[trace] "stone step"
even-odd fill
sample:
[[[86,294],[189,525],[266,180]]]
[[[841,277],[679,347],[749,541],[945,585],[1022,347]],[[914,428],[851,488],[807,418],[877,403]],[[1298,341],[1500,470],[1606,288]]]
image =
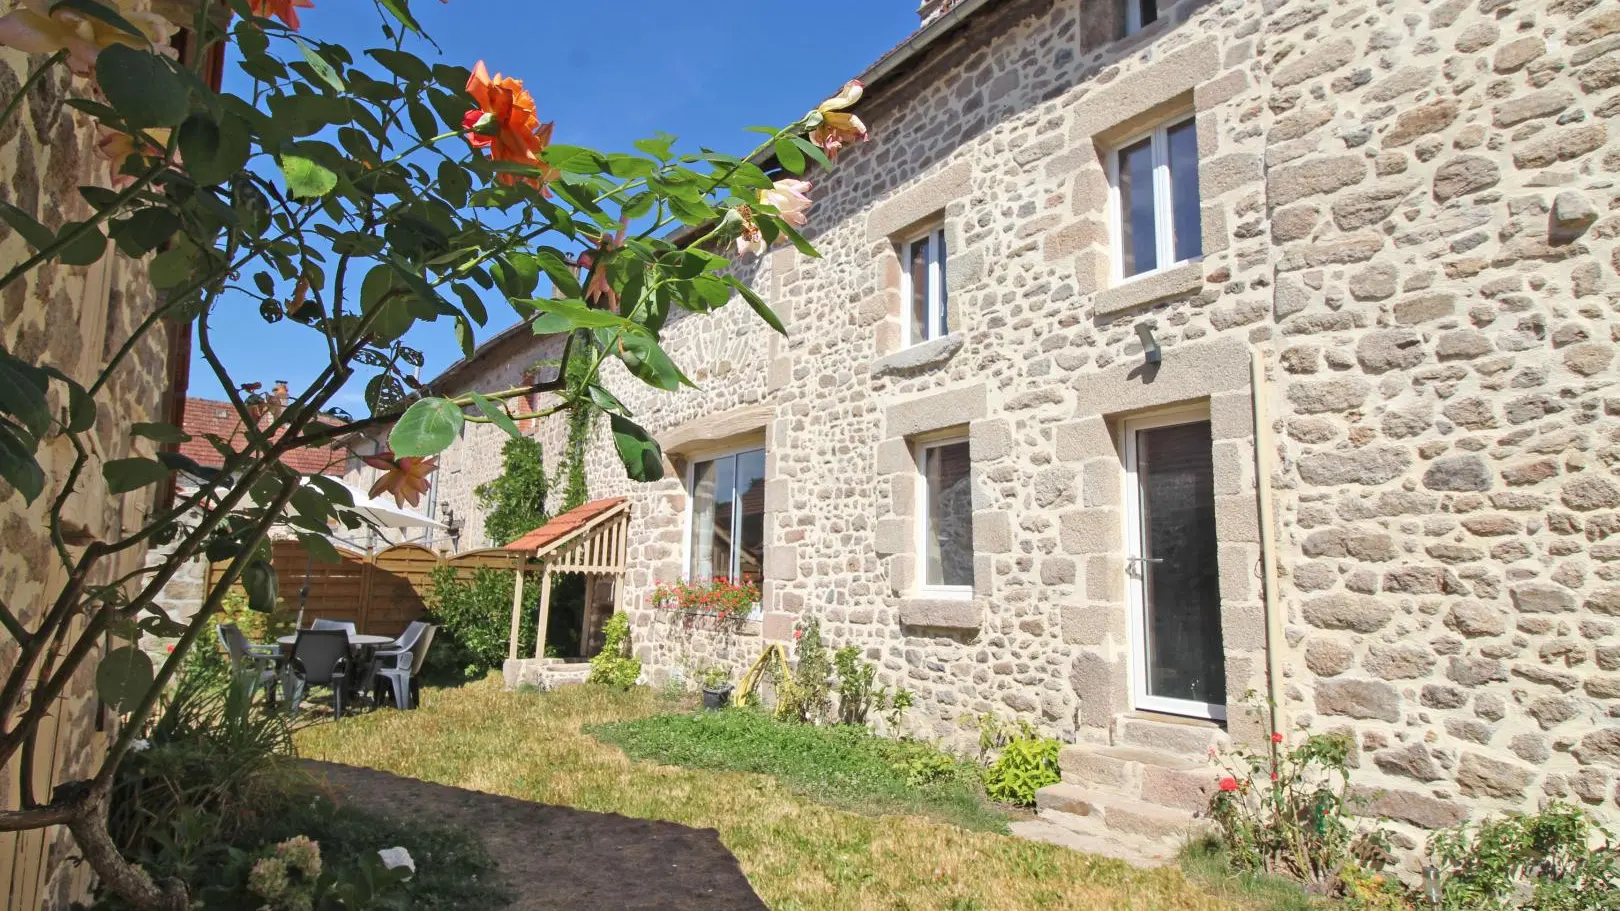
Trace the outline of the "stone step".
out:
[[[1047,818],[1040,818],[1017,821],[1009,824],[1009,831],[1015,837],[1052,844],[1084,853],[1117,859],[1143,869],[1168,865],[1175,861],[1176,852],[1165,842],[1134,837],[1102,829],[1101,833],[1088,831],[1083,817],[1071,817],[1077,824],[1064,825]]]
[[[1163,842],[1177,850],[1189,834],[1202,828],[1192,812],[1065,782],[1041,788],[1036,795],[1037,812],[1040,817],[1087,834],[1101,834],[1101,830]]]
[[[1078,786],[1189,811],[1197,812],[1205,809],[1218,779],[1217,771],[1206,755],[1192,756],[1141,747],[1119,746],[1101,746],[1078,744],[1063,747],[1059,758],[1063,781]]]
[[[1207,760],[1210,748],[1221,752],[1229,746],[1230,740],[1222,726],[1214,722],[1191,719],[1180,719],[1169,716],[1129,714],[1116,718],[1113,730],[1113,742],[1115,746],[1141,747],[1190,759]]]

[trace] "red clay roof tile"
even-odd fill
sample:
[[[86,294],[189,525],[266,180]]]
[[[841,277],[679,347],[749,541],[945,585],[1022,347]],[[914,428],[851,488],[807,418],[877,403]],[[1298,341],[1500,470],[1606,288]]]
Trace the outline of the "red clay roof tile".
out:
[[[553,518],[544,525],[527,533],[505,546],[506,550],[532,553],[572,533],[614,507],[626,501],[626,497],[612,497],[589,502]]]
[[[227,441],[235,448],[240,449],[244,443],[243,425],[229,402],[188,397],[185,404],[182,429],[193,438],[180,444],[179,452],[204,466],[217,467],[223,465],[223,457],[203,435],[211,434]],[[347,454],[344,450],[317,446],[296,450],[283,457],[282,463],[303,474],[322,474],[341,476],[344,472]]]

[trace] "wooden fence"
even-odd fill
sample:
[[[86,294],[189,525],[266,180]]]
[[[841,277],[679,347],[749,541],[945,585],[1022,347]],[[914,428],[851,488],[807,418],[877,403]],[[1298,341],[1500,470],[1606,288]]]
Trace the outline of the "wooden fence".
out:
[[[498,549],[479,550],[447,557],[415,544],[398,544],[371,556],[339,548],[340,562],[333,563],[311,558],[301,543],[295,540],[278,540],[273,543],[273,564],[279,579],[280,609],[290,615],[297,613],[301,589],[307,580],[309,591],[303,610],[306,627],[315,618],[354,622],[361,633],[396,636],[424,613],[432,570],[445,565],[468,570],[483,567],[513,570],[526,555]],[[226,565],[218,562],[210,568],[210,583],[216,582]]]

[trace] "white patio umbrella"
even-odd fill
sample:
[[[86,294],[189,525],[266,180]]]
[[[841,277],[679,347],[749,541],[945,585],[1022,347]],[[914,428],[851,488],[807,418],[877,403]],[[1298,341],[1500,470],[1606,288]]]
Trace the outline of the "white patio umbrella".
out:
[[[373,548],[373,536],[381,529],[437,528],[447,530],[448,526],[422,513],[398,504],[390,497],[371,497],[366,491],[349,484],[330,479],[348,489],[354,503],[353,507],[341,507],[354,513],[367,523],[367,537],[365,548],[369,556]],[[307,558],[305,577],[299,595],[299,608],[295,626],[301,627],[309,588],[310,562],[313,558]],[[328,533],[328,537],[337,542],[352,546],[357,546],[336,533]]]

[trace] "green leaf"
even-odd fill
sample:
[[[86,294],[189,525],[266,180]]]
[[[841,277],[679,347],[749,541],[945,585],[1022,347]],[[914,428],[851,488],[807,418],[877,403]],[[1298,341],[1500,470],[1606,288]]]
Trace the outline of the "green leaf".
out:
[[[408,0],[381,0],[382,6],[408,29],[420,35],[423,34],[421,27],[410,13],[408,7]]]
[[[792,226],[778,218],[771,220],[773,224],[777,225],[788,238],[796,249],[808,257],[815,258],[820,258],[821,254],[796,230]]]
[[[662,479],[664,474],[661,450],[657,442],[639,425],[625,417],[610,413],[609,418],[616,447],[630,479],[640,482],[650,482]]]
[[[71,433],[81,433],[91,428],[94,424],[96,416],[96,406],[93,400],[82,386],[58,369],[50,366],[42,366],[40,370],[65,385],[69,392],[68,420],[65,429]]]
[[[779,334],[786,336],[787,332],[779,318],[763,299],[746,284],[732,276],[727,276],[727,282],[736,289],[754,311],[758,315]]]
[[[472,184],[467,172],[460,164],[450,161],[440,162],[437,171],[437,188],[440,195],[453,206],[459,208],[465,205],[468,194],[471,190]]]
[[[808,157],[824,169],[831,170],[833,166],[831,161],[822,149],[798,134],[793,134],[789,138],[795,146],[799,148]]]
[[[177,444],[191,440],[191,436],[178,427],[167,423],[153,422],[149,423],[135,423],[131,425],[131,434],[163,443]]]
[[[157,255],[148,266],[148,273],[154,287],[164,290],[175,288],[187,282],[192,276],[192,262],[190,250],[185,246],[175,246]]]
[[[668,161],[672,155],[671,149],[676,137],[666,133],[660,133],[651,138],[636,140],[632,144],[636,149],[661,161]]]
[[[425,140],[439,134],[438,123],[429,107],[413,99],[407,102],[407,112],[413,128],[417,131],[419,138]]]
[[[174,127],[186,118],[190,105],[189,93],[186,84],[167,58],[122,44],[112,44],[99,52],[95,64],[97,83],[109,103],[126,121],[131,128]]]
[[[346,86],[334,67],[330,63],[317,53],[311,45],[302,39],[293,39],[302,53],[304,60],[320,79],[335,91],[340,92],[345,91]]]
[[[335,188],[337,183],[336,173],[310,158],[284,152],[280,159],[280,166],[291,196],[295,198],[318,198],[324,196]]]
[[[139,457],[110,460],[102,465],[102,473],[107,483],[109,493],[122,494],[148,486],[167,478],[170,472],[168,468],[155,460]]]
[[[432,80],[432,72],[429,66],[419,58],[407,52],[384,49],[372,49],[365,52],[391,72],[406,82],[417,83],[425,83]]]
[[[141,257],[155,250],[169,240],[182,225],[180,218],[168,209],[157,207],[149,207],[137,210],[128,217],[113,223],[110,232],[121,252],[133,258]]]
[[[30,215],[13,205],[0,202],[0,218],[21,235],[27,243],[37,251],[43,250],[55,242],[56,234],[38,222]]]
[[[211,186],[226,182],[245,167],[252,153],[250,128],[244,120],[232,114],[226,114],[217,123],[200,114],[194,114],[182,123],[178,137],[178,145],[188,173],[198,184]]]
[[[93,264],[103,256],[107,247],[107,238],[98,227],[92,226],[80,233],[77,238],[60,249],[57,260],[67,265],[82,266]],[[61,236],[66,238],[71,232],[79,231],[84,222],[67,222],[62,229]]]
[[[789,170],[795,174],[803,174],[806,162],[804,154],[791,142],[784,138],[776,141],[773,146],[777,159]]]
[[[617,153],[607,155],[606,162],[610,173],[616,177],[630,179],[651,176],[656,170],[656,166],[651,162],[641,157]]]
[[[373,267],[362,280],[361,301],[362,313],[369,314],[379,307],[383,308],[370,325],[370,334],[381,342],[390,342],[402,337],[415,321],[409,306],[410,294],[399,274],[391,265],[385,263]]]
[[[136,26],[123,17],[118,11],[97,0],[53,0],[49,8],[52,13],[63,9],[102,21],[127,34],[143,40],[147,40],[145,34]]]
[[[307,478],[309,484],[317,488],[327,497],[328,501],[338,506],[349,507],[354,507],[353,493],[347,486],[340,482],[322,475],[312,475]]]
[[[480,393],[473,391],[468,394],[487,418],[514,438],[522,438],[523,434],[503,406],[491,400]]]
[[[458,344],[465,358],[472,358],[476,352],[476,343],[472,325],[465,317],[458,314],[455,318],[454,331]]]
[[[430,396],[412,404],[396,423],[389,437],[390,446],[396,456],[432,456],[444,450],[458,438],[465,419],[461,407],[448,399]]]
[[[48,382],[45,372],[16,358],[0,348],[0,411],[12,415],[36,439],[42,438],[52,425],[52,418],[47,397]]]
[[[43,472],[34,457],[35,444],[32,439],[26,436],[26,431],[7,421],[0,420],[0,478],[7,482],[31,504],[43,491],[45,478]]]
[[[453,286],[454,291],[460,299],[464,309],[469,317],[481,327],[487,322],[487,311],[481,299],[473,289],[462,283],[458,283]]]
[[[672,392],[683,384],[692,385],[654,339],[639,334],[617,333],[615,339],[618,344],[610,343],[610,348],[636,377],[654,387]]]
[[[296,536],[314,560],[325,563],[342,563],[342,558],[328,537],[322,534],[310,532],[300,532]]]
[[[278,579],[273,565],[266,560],[255,559],[245,567],[241,576],[241,583],[247,596],[249,609],[261,613],[270,613],[276,608],[278,599]]]
[[[640,331],[640,326],[608,311],[589,308],[579,301],[551,299],[534,299],[530,300],[516,300],[512,303],[527,303],[542,311],[542,315],[532,322],[534,335],[564,333],[577,328],[615,328],[630,332]]]
[[[547,147],[540,155],[549,164],[561,171],[582,174],[592,174],[599,173],[607,169],[607,160],[603,155],[591,149],[576,146],[558,144]]]
[[[154,685],[155,677],[151,659],[139,646],[129,645],[113,649],[104,656],[97,668],[95,678],[97,696],[121,715],[135,709]]]

